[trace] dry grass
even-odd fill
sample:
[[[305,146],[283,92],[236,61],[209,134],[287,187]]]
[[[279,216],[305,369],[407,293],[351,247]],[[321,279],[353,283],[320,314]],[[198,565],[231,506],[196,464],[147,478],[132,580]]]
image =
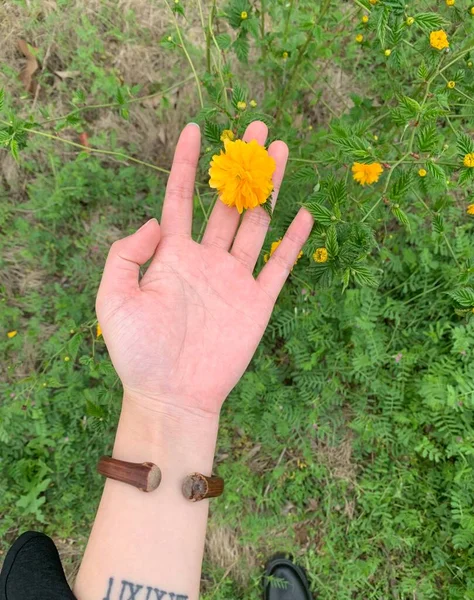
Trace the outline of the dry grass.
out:
[[[230,576],[243,587],[248,586],[249,580],[252,573],[256,568],[258,564],[256,550],[248,546],[243,546],[240,542],[236,531],[231,529],[227,526],[214,523],[211,517],[208,526],[205,551],[207,560],[214,566],[223,570],[224,574],[223,578]]]

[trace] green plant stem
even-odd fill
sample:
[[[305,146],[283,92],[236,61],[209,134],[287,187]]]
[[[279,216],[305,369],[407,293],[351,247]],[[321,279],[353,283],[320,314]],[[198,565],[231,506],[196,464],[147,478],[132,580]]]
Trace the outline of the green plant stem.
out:
[[[281,118],[283,108],[285,104],[287,96],[299,67],[314,36],[314,28],[308,32],[306,41],[300,48],[291,72],[284,87],[277,112],[275,118],[277,125],[278,125]],[[319,12],[318,18],[315,27],[323,19],[330,6],[331,0],[324,0],[324,1]]]
[[[209,14],[208,32],[216,48],[219,57],[223,56],[222,55],[222,51],[219,47],[218,43],[213,30],[215,13],[216,13],[216,4],[215,0],[214,0]],[[221,65],[216,63],[216,67],[222,84],[223,96],[224,103],[226,108],[228,105],[228,101],[226,84],[223,76],[222,71]]]
[[[204,217],[204,221],[207,225],[208,221],[208,214],[205,209],[199,189],[197,185],[195,185],[195,191],[198,198],[199,203]]]
[[[288,38],[289,26],[294,3],[294,0],[290,0],[288,11],[286,16],[284,34],[284,42],[285,44]]]
[[[265,31],[265,15],[266,9],[265,0],[261,0],[260,7],[260,34],[262,47],[261,52],[261,57],[263,63],[266,59],[266,54]],[[264,67],[264,89],[266,93],[268,84],[267,72]]]
[[[165,2],[172,15],[175,27],[180,43],[182,49],[187,59],[195,79],[201,108],[205,107],[204,106],[204,101],[203,99],[200,81],[192,60],[186,48],[179,24],[176,17],[175,13],[170,6],[167,0]]]
[[[211,38],[209,30],[206,28],[201,0],[197,0],[198,7],[201,23],[201,24],[206,41],[206,69],[209,74],[211,71],[211,54],[210,50],[211,42]]]
[[[77,108],[67,114],[52,118],[38,123],[41,126],[53,122],[66,119],[79,113],[88,110],[107,108],[114,108],[150,99],[164,95],[173,90],[180,87],[194,77],[191,75],[185,79],[177,83],[162,91],[153,93],[151,94],[126,100],[124,104],[121,104],[117,102],[101,104],[89,105]]]
[[[130,156],[121,152],[101,149],[85,146],[81,144],[44,132],[32,129],[27,131],[36,135],[64,143],[90,153],[100,154],[110,156],[114,156],[138,164],[142,165],[162,173],[169,174],[170,171],[152,164]]]
[[[306,51],[314,36],[314,32],[312,30],[308,32],[307,38],[305,42],[300,48],[295,62],[283,90],[275,118],[277,125],[279,123],[285,102],[292,83]]]
[[[370,9],[364,5],[358,0],[354,0],[355,4],[357,5],[365,11],[369,12],[370,14],[371,10],[372,9]]]
[[[442,236],[444,241],[451,255],[459,268],[461,268],[461,266],[448,239],[445,233],[443,231]],[[416,190],[412,190],[414,195],[427,211],[430,215],[434,216],[436,214],[426,203]]]

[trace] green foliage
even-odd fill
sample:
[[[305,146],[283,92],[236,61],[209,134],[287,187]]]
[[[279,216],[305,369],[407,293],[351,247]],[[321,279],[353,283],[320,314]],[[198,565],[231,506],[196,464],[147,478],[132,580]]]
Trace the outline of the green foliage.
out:
[[[226,480],[226,494],[213,503],[212,526],[231,533],[233,544],[230,564],[221,564],[210,553],[204,562],[204,600],[256,599],[261,596],[260,564],[275,551],[290,551],[306,567],[314,591],[322,599],[474,599],[474,350],[474,219],[465,210],[473,200],[474,169],[463,162],[474,149],[471,118],[474,113],[474,19],[467,10],[428,0],[331,3],[232,0],[226,3],[178,1],[163,7],[171,33],[157,38],[135,22],[135,8],[115,27],[106,4],[98,9],[100,18],[80,14],[73,26],[78,43],[64,64],[81,75],[32,100],[19,88],[16,74],[3,68],[0,113],[1,159],[18,161],[21,185],[5,176],[0,182],[1,354],[0,461],[0,530],[6,544],[19,528],[39,527],[58,538],[75,538],[83,546],[103,484],[92,468],[99,456],[111,448],[120,401],[120,387],[101,339],[95,335],[94,297],[109,244],[159,212],[165,186],[155,154],[142,156],[141,142],[125,142],[120,127],[139,121],[144,96],[157,101],[155,119],[161,123],[178,105],[179,121],[196,120],[202,125],[204,152],[198,176],[193,236],[200,240],[214,197],[206,188],[210,158],[222,149],[221,132],[227,128],[240,138],[253,119],[269,124],[269,141],[285,139],[291,153],[274,212],[268,201],[263,207],[273,219],[261,257],[283,234],[301,205],[314,216],[315,226],[280,298],[254,361],[224,406],[216,467]],[[127,44],[135,35],[140,44],[157,45],[170,62],[169,74],[144,89],[100,61],[107,55],[107,40]],[[378,180],[363,186],[353,179],[352,163],[379,163],[384,169]],[[429,33],[444,28],[450,42],[449,53],[430,47]],[[115,130],[100,130],[95,114],[109,115],[120,123]],[[172,92],[185,73],[188,78],[179,105]],[[317,264],[312,257],[317,249],[327,249],[327,261]],[[55,79],[47,64],[40,77]],[[76,138],[89,131],[88,146]],[[350,89],[334,82],[350,81]]]

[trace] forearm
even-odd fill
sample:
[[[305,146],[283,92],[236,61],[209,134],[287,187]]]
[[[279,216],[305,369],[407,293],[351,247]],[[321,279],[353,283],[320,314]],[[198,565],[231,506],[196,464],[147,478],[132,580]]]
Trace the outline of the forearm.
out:
[[[166,406],[159,412],[143,409],[131,402],[124,402],[114,446],[113,457],[132,462],[152,462],[158,465],[163,473],[159,488],[148,494],[121,482],[107,480],[84,558],[73,590],[79,600],[196,600],[199,596],[199,586],[209,501],[191,502],[184,498],[181,489],[182,480],[193,471],[211,475],[219,419],[212,416],[191,415],[187,411]]]

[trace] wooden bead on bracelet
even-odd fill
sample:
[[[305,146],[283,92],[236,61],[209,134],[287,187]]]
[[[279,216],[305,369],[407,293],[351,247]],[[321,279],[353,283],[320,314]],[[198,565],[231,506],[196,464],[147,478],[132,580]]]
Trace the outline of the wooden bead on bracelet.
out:
[[[199,473],[192,473],[186,477],[183,483],[182,490],[185,498],[194,502],[208,498],[217,497],[223,493],[224,487],[224,481],[222,478],[213,476],[208,477]]]
[[[160,484],[162,475],[158,466],[151,462],[137,463],[128,462],[116,459],[106,456],[102,456],[98,462],[97,470],[100,474],[112,479],[126,483],[135,487],[144,492],[149,492],[157,489]]]

